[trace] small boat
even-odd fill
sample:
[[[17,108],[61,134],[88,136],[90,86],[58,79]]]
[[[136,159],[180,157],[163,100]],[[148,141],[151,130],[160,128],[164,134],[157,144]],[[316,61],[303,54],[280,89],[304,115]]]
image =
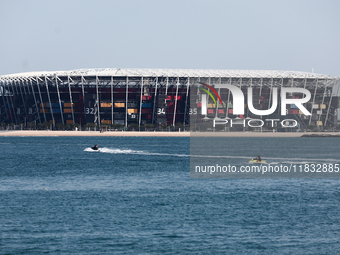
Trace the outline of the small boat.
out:
[[[98,150],[98,146],[96,145],[92,147],[91,146],[92,150]]]
[[[247,162],[250,163],[266,163],[266,161],[264,160],[258,160],[256,157],[255,159],[251,159]]]

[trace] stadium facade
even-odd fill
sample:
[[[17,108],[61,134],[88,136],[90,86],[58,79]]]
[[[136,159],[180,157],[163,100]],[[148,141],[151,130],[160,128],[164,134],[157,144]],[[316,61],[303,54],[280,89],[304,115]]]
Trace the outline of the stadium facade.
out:
[[[116,124],[139,127],[146,124],[171,126],[176,124],[189,125],[191,118],[198,122],[203,121],[203,117],[214,118],[255,118],[250,111],[246,110],[244,116],[233,115],[233,109],[232,95],[228,89],[218,89],[223,103],[217,106],[212,101],[208,102],[208,116],[200,116],[200,98],[192,95],[197,95],[197,87],[204,83],[214,87],[215,84],[229,84],[239,87],[247,96],[247,87],[253,87],[253,106],[257,109],[269,109],[272,102],[272,93],[274,88],[291,87],[305,88],[311,92],[311,100],[304,106],[313,115],[307,116],[293,105],[287,107],[287,118],[296,120],[301,128],[306,128],[311,125],[323,127],[336,125],[337,113],[339,106],[339,77],[312,73],[289,71],[224,70],[159,69],[91,69],[67,71],[22,73],[0,76],[0,122],[8,124],[23,125],[48,122],[54,127],[59,123],[64,125],[77,123],[83,125],[93,123],[98,126]],[[280,111],[279,107],[274,113],[267,117],[276,118]],[[301,97],[292,93],[290,98]]]

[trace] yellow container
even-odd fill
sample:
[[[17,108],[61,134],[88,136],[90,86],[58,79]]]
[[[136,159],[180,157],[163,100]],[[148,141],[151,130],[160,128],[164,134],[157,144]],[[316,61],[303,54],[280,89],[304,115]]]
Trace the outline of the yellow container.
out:
[[[207,104],[208,108],[215,108],[215,104],[208,104],[208,106]]]
[[[138,113],[138,109],[128,109],[127,112],[130,113]]]
[[[316,125],[318,126],[322,126],[322,121],[316,121]]]
[[[114,107],[118,108],[122,108],[125,107],[125,103],[114,103]]]
[[[112,103],[101,103],[101,105],[99,105],[103,108],[110,107],[112,107]]]

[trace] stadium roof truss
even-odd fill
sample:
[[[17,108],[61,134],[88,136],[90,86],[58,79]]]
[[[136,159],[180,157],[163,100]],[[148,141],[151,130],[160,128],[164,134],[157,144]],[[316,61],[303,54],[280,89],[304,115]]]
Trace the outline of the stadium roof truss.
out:
[[[127,69],[112,68],[108,69],[82,69],[67,71],[62,71],[48,72],[50,71],[20,73],[0,76],[0,84],[18,84],[28,82],[48,82],[53,84],[58,83],[58,86],[69,86],[70,83],[72,87],[82,86],[91,87],[99,86],[102,87],[110,87],[112,82],[114,87],[123,87],[128,83],[129,87],[138,86],[142,84],[150,86],[172,86],[177,85],[182,86],[193,85],[198,82],[205,82],[209,84],[224,83],[245,86],[261,86],[278,87],[282,86],[303,87],[308,87],[316,85],[319,87],[332,87],[339,83],[339,77],[305,72],[291,71],[252,70],[223,70],[201,69]]]
[[[84,88],[93,88],[97,90],[97,99],[99,98],[98,93],[98,88],[117,88],[137,88],[141,88],[141,94],[144,87],[155,88],[155,93],[162,88],[166,95],[171,88],[175,88],[177,98],[178,88],[186,88],[186,99],[188,96],[188,88],[201,82],[213,85],[216,84],[229,84],[237,86],[241,88],[250,87],[255,87],[260,88],[260,96],[262,88],[268,88],[271,92],[273,87],[299,87],[308,89],[314,92],[313,104],[319,100],[322,105],[326,96],[332,100],[333,95],[337,96],[339,92],[340,77],[305,72],[291,71],[247,70],[231,70],[175,69],[127,69],[112,68],[108,69],[83,69],[67,71],[52,71],[20,73],[0,76],[0,95],[3,99],[4,107],[11,104],[10,99],[3,98],[4,96],[13,95],[19,95],[24,99],[24,95],[28,94],[39,95],[40,98],[34,98],[35,104],[41,100],[40,86],[42,86],[47,92],[49,104],[51,102],[49,95],[49,87],[56,89],[59,94],[59,88],[69,88],[70,94],[70,100],[72,104],[71,88],[81,88],[84,95]],[[329,108],[327,110],[326,122],[327,123]],[[316,101],[315,95],[318,90],[318,97]],[[156,114],[154,109],[152,115]],[[172,123],[175,124],[175,117]],[[36,92],[33,87],[36,86]],[[9,109],[3,109],[8,112]],[[308,122],[311,123],[311,117]],[[43,113],[45,119],[45,111]],[[321,113],[318,118],[320,120]],[[60,97],[58,93],[59,101]]]

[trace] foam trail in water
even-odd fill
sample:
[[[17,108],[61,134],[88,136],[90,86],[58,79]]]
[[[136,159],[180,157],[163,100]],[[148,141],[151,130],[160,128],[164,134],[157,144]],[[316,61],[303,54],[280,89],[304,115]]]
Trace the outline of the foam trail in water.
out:
[[[188,157],[191,155],[179,154],[160,153],[154,153],[146,151],[142,151],[127,149],[117,149],[102,147],[104,148],[100,148],[96,151],[89,148],[84,149],[84,151],[89,152],[97,152],[113,154],[127,154],[144,155],[169,156],[184,157]]]
[[[225,155],[221,156],[209,155],[195,155],[177,154],[161,153],[157,153],[145,151],[141,151],[129,149],[122,149],[112,148],[102,147],[104,148],[100,148],[96,151],[89,148],[84,149],[84,151],[89,152],[97,152],[113,154],[128,154],[143,155],[164,156],[187,157],[213,158],[217,158],[240,159],[246,159],[248,160],[255,157],[253,156],[233,156]],[[281,162],[272,162],[271,164],[287,163],[288,164],[308,164],[319,162],[331,163],[338,162],[340,161],[339,159],[318,159],[296,158],[283,158],[269,157],[265,157],[264,160],[278,160]]]

